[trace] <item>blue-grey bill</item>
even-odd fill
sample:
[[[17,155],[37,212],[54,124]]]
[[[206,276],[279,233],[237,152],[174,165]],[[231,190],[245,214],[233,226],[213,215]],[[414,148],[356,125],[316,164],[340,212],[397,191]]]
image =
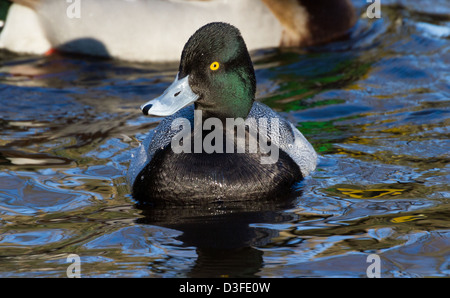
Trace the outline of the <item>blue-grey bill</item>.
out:
[[[178,80],[178,73],[173,83],[166,89],[162,95],[156,98],[151,100],[140,107],[142,111],[145,115],[168,116],[173,114],[184,107],[196,101],[200,97],[193,92],[189,85],[189,76],[183,77],[185,78]]]

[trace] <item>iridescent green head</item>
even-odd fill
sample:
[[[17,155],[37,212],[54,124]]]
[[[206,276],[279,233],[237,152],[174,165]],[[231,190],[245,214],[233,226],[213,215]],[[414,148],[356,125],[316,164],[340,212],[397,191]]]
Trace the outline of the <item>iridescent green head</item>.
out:
[[[210,23],[200,28],[193,34],[184,47],[177,77],[172,85],[166,90],[162,96],[149,102],[141,107],[145,114],[166,116],[172,114],[192,102],[196,103],[195,108],[202,111],[205,118],[212,117],[223,118],[246,118],[253,104],[256,88],[256,81],[253,66],[245,43],[238,29],[231,25],[224,23]]]

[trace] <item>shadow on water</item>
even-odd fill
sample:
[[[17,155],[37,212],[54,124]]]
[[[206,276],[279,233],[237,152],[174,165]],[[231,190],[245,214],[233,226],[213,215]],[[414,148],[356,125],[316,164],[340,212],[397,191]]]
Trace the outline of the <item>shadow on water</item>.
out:
[[[258,223],[271,224],[287,222],[293,220],[293,215],[284,211],[295,207],[295,199],[301,195],[301,191],[297,191],[288,197],[248,202],[221,203],[214,205],[203,206],[169,207],[165,206],[155,207],[145,206],[138,203],[136,207],[142,210],[142,218],[137,219],[136,223],[154,225],[174,229],[183,233],[176,238],[186,247],[196,247],[197,258],[186,277],[257,277],[257,274],[263,266],[263,251],[256,249],[255,246],[264,246],[277,236],[278,232],[272,229],[253,226]]]
[[[107,58],[111,58],[111,56],[104,44],[98,40],[93,38],[78,38],[80,39],[75,39],[63,44],[58,46],[58,50],[69,53],[79,53],[87,55],[93,55],[94,52],[96,56]]]

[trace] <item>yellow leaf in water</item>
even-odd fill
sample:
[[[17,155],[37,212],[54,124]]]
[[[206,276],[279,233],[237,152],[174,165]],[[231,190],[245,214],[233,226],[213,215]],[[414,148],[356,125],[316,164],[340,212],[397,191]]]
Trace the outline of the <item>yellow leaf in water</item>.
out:
[[[353,198],[368,198],[370,199],[379,197],[384,196],[388,194],[393,195],[400,195],[406,189],[371,189],[361,190],[353,189],[341,188],[337,188],[338,191]]]
[[[399,223],[412,221],[426,218],[426,216],[422,214],[420,214],[418,215],[404,216],[398,217],[391,219],[391,222],[395,223]]]

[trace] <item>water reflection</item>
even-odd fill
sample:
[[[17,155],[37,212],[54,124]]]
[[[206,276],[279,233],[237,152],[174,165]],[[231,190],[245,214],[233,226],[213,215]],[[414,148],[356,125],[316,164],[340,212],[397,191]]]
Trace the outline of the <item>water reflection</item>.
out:
[[[296,197],[301,196],[301,190],[287,198],[276,199],[269,201],[240,202],[216,205],[181,207],[151,207],[138,204],[137,207],[141,209],[144,217],[137,220],[137,223],[143,224],[156,225],[177,230],[183,233],[175,239],[183,241],[183,246],[196,248],[197,258],[194,264],[186,275],[190,277],[255,277],[263,265],[263,251],[256,248],[268,244],[277,236],[278,232],[272,229],[252,226],[259,223],[273,224],[287,222],[292,220],[294,215],[284,211],[294,207]]]

